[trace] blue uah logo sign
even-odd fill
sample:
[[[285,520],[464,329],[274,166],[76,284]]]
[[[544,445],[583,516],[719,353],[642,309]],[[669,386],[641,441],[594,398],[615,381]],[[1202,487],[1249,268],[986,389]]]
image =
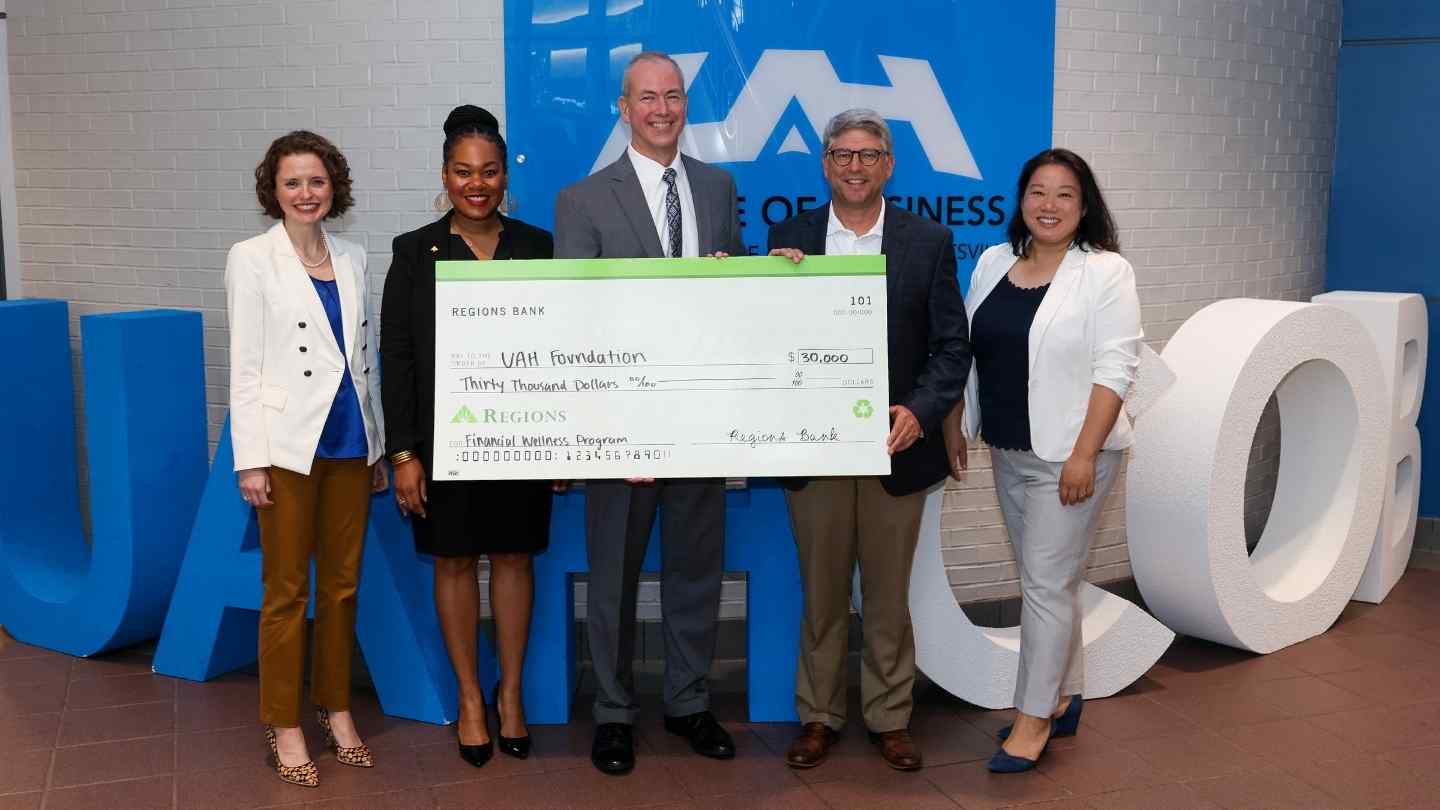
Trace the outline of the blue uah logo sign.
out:
[[[825,203],[829,195],[819,168],[824,124],[833,114],[852,107],[870,107],[888,118],[895,136],[896,169],[886,193],[895,204],[949,226],[954,232],[962,285],[982,249],[1001,240],[1014,203],[1013,184],[1023,161],[1051,144],[1055,8],[1053,0],[994,2],[915,0],[858,7],[849,2],[745,3],[729,0],[695,3],[610,0],[602,5],[562,0],[506,0],[507,133],[513,155],[510,190],[516,216],[547,228],[553,224],[553,201],[558,190],[623,155],[629,136],[616,107],[623,67],[641,49],[670,52],[685,71],[689,97],[689,123],[680,143],[684,153],[728,169],[736,177],[745,241],[752,252],[763,252],[769,225]]]

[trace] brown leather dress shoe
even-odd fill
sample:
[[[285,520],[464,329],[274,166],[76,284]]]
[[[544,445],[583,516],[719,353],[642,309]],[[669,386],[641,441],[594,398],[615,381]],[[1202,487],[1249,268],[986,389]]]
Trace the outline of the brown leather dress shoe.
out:
[[[786,754],[786,764],[794,768],[813,768],[822,762],[838,738],[838,734],[822,722],[811,722],[804,725],[801,734],[793,741]]]
[[[870,732],[869,739],[878,746],[881,756],[891,768],[902,771],[917,771],[923,766],[923,759],[907,728],[883,733]]]

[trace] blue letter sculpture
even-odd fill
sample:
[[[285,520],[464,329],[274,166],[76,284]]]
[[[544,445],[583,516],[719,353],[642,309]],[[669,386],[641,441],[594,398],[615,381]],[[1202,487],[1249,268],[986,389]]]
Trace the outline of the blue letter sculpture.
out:
[[[233,453],[227,419],[205,490],[172,604],[154,660],[155,672],[201,682],[252,663],[257,659],[259,610],[262,592],[258,531],[252,508],[240,499],[233,471]],[[385,714],[436,723],[450,723],[457,715],[457,690],[432,606],[433,570],[417,557],[410,534],[386,492],[373,498],[366,538],[357,608],[357,638]],[[487,645],[481,644],[481,671],[493,680],[494,662]]]
[[[790,531],[783,493],[770,481],[746,490],[727,492],[725,569],[747,572],[747,680],[749,719],[755,722],[795,721],[794,689],[802,594],[797,553]],[[584,527],[585,505],[583,493],[572,492],[555,500],[549,549],[535,558],[535,606],[524,677],[525,712],[529,721],[539,724],[568,723],[576,688],[576,673],[573,574],[588,570]],[[653,533],[642,570],[658,571],[658,532]]]
[[[67,304],[63,301],[21,300],[0,302],[0,378],[7,382],[0,403],[0,519],[0,624],[20,641],[78,656],[88,656],[157,636],[164,619],[205,477],[207,449],[201,317],[198,313],[158,310],[82,317],[81,322],[93,543],[86,545],[79,504],[73,385]]]

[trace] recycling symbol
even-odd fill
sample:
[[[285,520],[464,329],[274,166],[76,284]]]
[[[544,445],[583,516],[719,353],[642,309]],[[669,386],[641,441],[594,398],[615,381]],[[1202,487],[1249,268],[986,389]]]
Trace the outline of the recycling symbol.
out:
[[[866,419],[870,418],[874,413],[874,409],[868,399],[861,399],[856,401],[852,407],[852,412],[857,418]]]

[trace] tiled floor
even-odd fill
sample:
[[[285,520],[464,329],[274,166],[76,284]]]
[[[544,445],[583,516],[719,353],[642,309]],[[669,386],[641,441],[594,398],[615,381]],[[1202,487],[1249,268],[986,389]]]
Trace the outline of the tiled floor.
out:
[[[0,810],[306,807],[349,808],[665,807],[742,808],[994,808],[1018,805],[1040,808],[1440,808],[1440,685],[1440,572],[1415,570],[1381,607],[1352,604],[1329,634],[1269,656],[1253,656],[1204,642],[1180,640],[1140,682],[1114,698],[1087,703],[1079,736],[1055,741],[1037,773],[999,777],[984,770],[996,730],[1010,714],[977,709],[929,688],[919,695],[914,728],[928,767],[915,775],[889,771],[853,724],[828,762],[811,771],[793,772],[780,759],[796,727],[743,723],[741,696],[726,694],[715,709],[736,736],[740,754],[732,763],[700,759],[659,727],[658,711],[649,711],[640,731],[640,759],[634,774],[621,778],[602,777],[587,764],[591,727],[582,708],[572,726],[534,728],[536,755],[526,762],[498,756],[483,769],[470,768],[455,756],[453,729],[385,718],[370,694],[360,695],[356,714],[379,763],[372,772],[338,766],[328,754],[318,757],[323,786],[315,791],[283,785],[263,763],[264,748],[255,716],[257,681],[245,674],[197,685],[150,674],[148,656],[132,652],[79,661],[0,638]]]

